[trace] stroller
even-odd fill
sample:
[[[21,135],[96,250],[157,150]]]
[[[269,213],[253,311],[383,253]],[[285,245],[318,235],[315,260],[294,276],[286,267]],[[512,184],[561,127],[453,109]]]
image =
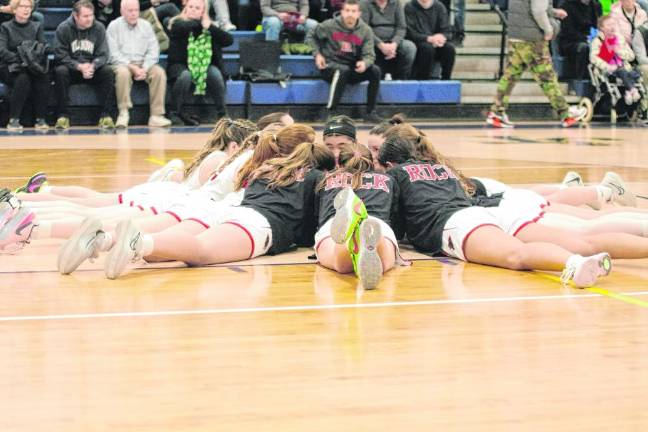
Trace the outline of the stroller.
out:
[[[609,116],[610,124],[616,124],[619,119],[624,118],[632,122],[636,122],[641,118],[645,118],[648,100],[646,98],[646,89],[641,74],[637,73],[636,83],[636,87],[641,97],[639,101],[627,104],[624,99],[625,88],[621,79],[617,77],[609,75],[590,63],[588,67],[591,82],[591,86],[586,96],[581,99],[580,105],[588,108],[588,114],[584,121],[590,122],[594,116],[601,117]]]

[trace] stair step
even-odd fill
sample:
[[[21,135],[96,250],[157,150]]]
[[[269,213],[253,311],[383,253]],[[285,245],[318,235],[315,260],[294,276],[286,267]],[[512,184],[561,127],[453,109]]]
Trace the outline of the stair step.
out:
[[[473,12],[473,11],[477,12],[490,11],[491,9],[489,4],[479,3],[471,3],[467,2],[466,7],[466,12]]]
[[[465,46],[461,48],[457,48],[457,54],[467,56],[496,56],[499,60],[500,50],[499,46],[495,47],[470,47]]]
[[[540,96],[536,96],[512,95],[509,99],[510,104],[548,104],[548,99],[544,95]],[[461,102],[463,104],[492,104],[494,95],[490,96],[469,96],[463,97],[462,95]],[[579,103],[580,98],[576,96],[566,96],[567,103],[574,104]]]
[[[496,55],[486,55],[482,56],[456,56],[454,70],[455,71],[459,72],[468,71],[492,72],[489,78],[492,78],[499,68],[499,57]]]
[[[488,96],[492,98],[496,94],[497,85],[497,81],[479,81],[471,82],[463,81],[461,90],[462,100],[466,97]],[[522,81],[517,83],[513,91],[513,96],[543,96],[542,88],[534,81]],[[565,95],[568,91],[568,87],[566,83],[561,83],[560,87]]]
[[[499,16],[495,13],[488,10],[487,11],[471,12],[467,12],[465,16],[465,22],[466,26],[479,25],[496,25],[501,24]]]
[[[487,33],[473,33],[467,32],[463,44],[465,48],[482,47],[499,47],[501,42],[501,34]]]
[[[466,24],[466,32],[470,32],[493,33],[497,33],[501,34],[502,30],[502,26],[499,24]]]

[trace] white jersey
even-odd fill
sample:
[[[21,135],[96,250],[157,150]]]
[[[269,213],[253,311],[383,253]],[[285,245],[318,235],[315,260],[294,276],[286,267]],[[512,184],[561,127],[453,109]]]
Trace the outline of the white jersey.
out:
[[[215,177],[208,180],[199,190],[209,195],[212,200],[221,201],[230,194],[235,192],[235,188],[236,178],[240,169],[251,157],[253,153],[253,150],[247,150],[240,155],[228,165]]]
[[[184,184],[191,190],[200,188],[202,185],[200,182],[200,171],[202,166],[209,161],[217,157],[222,158],[227,158],[227,154],[222,151],[213,151],[208,155],[204,158],[200,165],[195,168],[190,174],[182,183]]]

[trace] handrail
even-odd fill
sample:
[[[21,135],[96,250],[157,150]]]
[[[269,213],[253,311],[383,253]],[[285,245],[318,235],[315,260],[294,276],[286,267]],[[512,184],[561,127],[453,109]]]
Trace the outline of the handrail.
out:
[[[497,78],[500,79],[502,77],[504,68],[504,62],[506,46],[506,38],[508,23],[507,17],[496,2],[495,0],[489,0],[491,11],[495,12],[498,16],[502,25],[503,29],[501,36],[500,48],[499,59],[499,67],[498,74]]]

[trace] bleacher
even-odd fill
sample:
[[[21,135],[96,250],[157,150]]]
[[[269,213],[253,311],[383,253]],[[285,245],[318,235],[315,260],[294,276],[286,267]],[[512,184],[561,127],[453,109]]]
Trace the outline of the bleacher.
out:
[[[239,45],[242,40],[257,39],[261,41],[264,37],[263,33],[248,31],[235,31],[233,45],[224,49],[224,70],[229,78],[227,82],[227,104],[230,115],[240,116],[261,114],[279,109],[288,109],[298,118],[309,120],[321,119],[324,114],[325,105],[328,98],[329,84],[320,79],[320,72],[316,69],[312,55],[281,55],[281,66],[283,71],[289,73],[292,77],[285,88],[273,83],[250,83],[250,103],[254,113],[246,112],[245,90],[246,82],[238,79],[239,71]],[[426,106],[444,104],[459,104],[461,99],[461,83],[457,81],[382,81],[378,101],[380,105],[395,106],[394,111],[419,112]],[[75,119],[75,124],[91,124],[95,120],[98,108],[97,96],[89,85],[77,84],[70,89],[71,113]],[[356,116],[361,113],[366,101],[367,82],[350,86],[343,96],[341,110]],[[132,124],[145,123],[148,113],[148,87],[141,83],[134,83],[132,98],[134,107],[131,111]],[[48,41],[53,42],[56,26],[69,17],[71,9],[63,7],[41,7],[45,17],[45,36]],[[188,107],[188,111],[199,116],[206,122],[214,115],[209,98],[196,97]],[[162,54],[159,61],[162,66],[166,66],[166,55]],[[50,99],[51,108],[55,106],[53,93]],[[0,96],[3,90],[0,83]]]

